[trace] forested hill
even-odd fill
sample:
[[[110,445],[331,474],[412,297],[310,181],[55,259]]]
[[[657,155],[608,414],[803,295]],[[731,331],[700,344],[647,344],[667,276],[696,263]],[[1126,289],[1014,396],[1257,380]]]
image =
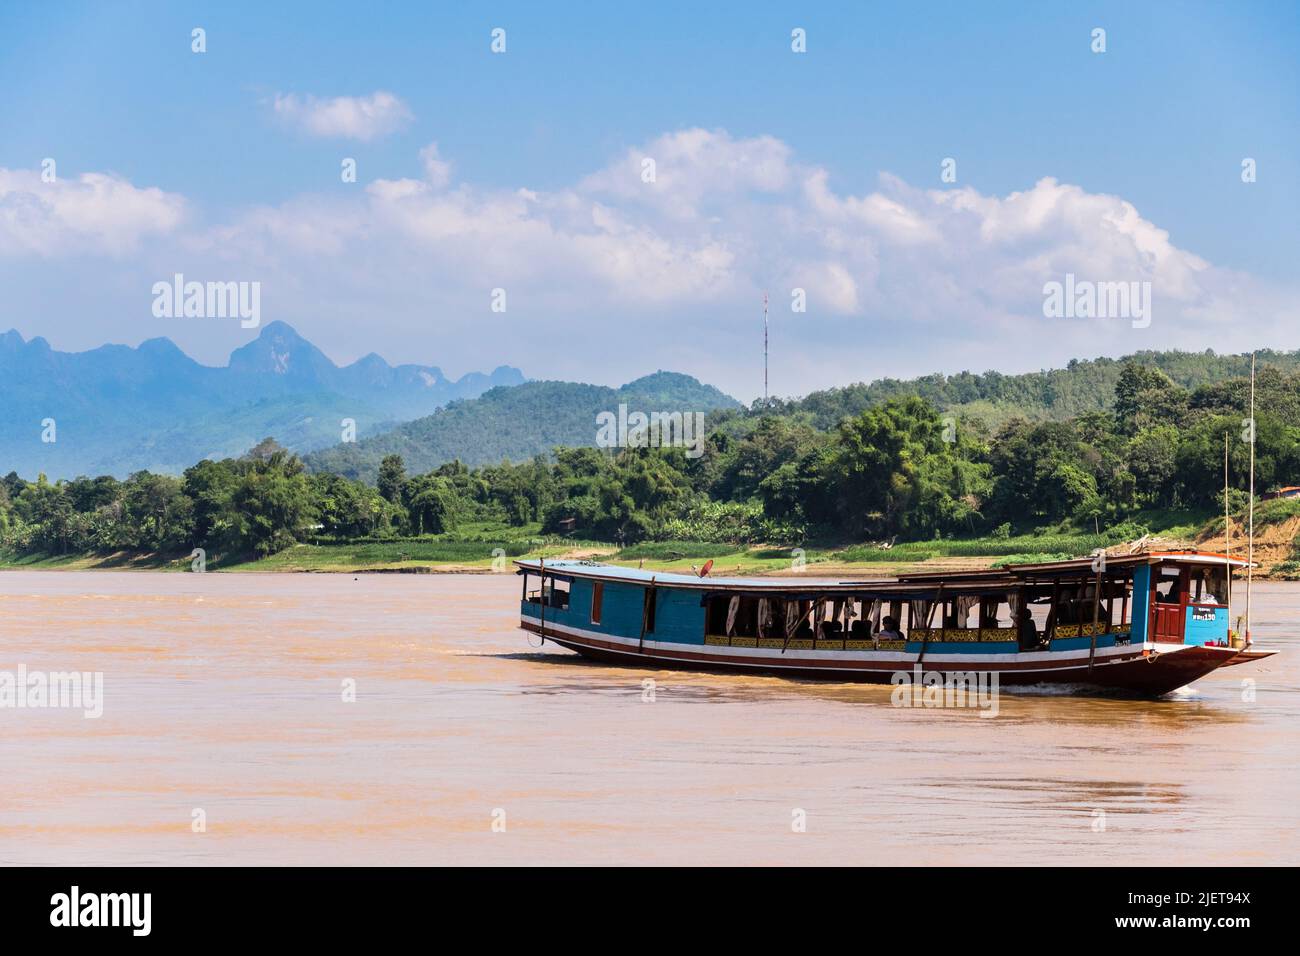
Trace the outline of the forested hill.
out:
[[[1116,385],[1124,365],[1131,363],[1158,368],[1188,391],[1250,375],[1250,355],[1217,355],[1212,352],[1143,351],[1118,359],[1072,360],[1066,368],[1012,375],[992,371],[979,374],[964,372],[953,375],[934,374],[911,380],[884,379],[811,393],[804,398],[780,403],[781,410],[802,414],[816,427],[824,429],[889,399],[918,395],[940,410],[981,419],[996,427],[1017,416],[1034,421],[1067,420],[1089,412],[1109,410],[1113,405]],[[1266,350],[1256,354],[1259,369],[1273,367],[1285,372],[1300,371],[1300,351],[1289,352]]]
[[[457,402],[433,414],[354,444],[341,444],[308,455],[308,468],[375,482],[381,458],[399,453],[411,470],[424,471],[457,459],[469,465],[524,461],[557,448],[595,445],[595,416],[626,402],[633,411],[700,410],[708,412],[706,426],[738,437],[748,432],[757,421],[758,408],[747,409],[721,392],[686,375],[660,372],[616,389],[568,382],[535,382],[493,389],[476,399]],[[1122,369],[1131,364],[1159,369],[1188,393],[1194,406],[1209,408],[1237,407],[1240,403],[1218,392],[1238,387],[1249,374],[1250,355],[1217,355],[1212,352],[1144,351],[1118,359],[1072,360],[1065,368],[1011,375],[996,372],[929,375],[911,380],[884,379],[811,393],[802,399],[776,400],[771,411],[825,431],[844,419],[893,399],[919,395],[941,412],[984,421],[994,429],[1017,417],[1031,421],[1066,421],[1087,413],[1112,410]],[[1259,351],[1258,368],[1289,373],[1300,371],[1300,352]]]
[[[429,416],[403,424],[393,430],[355,443],[335,445],[306,457],[307,466],[314,471],[325,471],[374,482],[383,456],[400,454],[409,470],[420,473],[456,459],[471,466],[524,461],[559,446],[591,446],[596,443],[597,415],[603,412],[617,413],[621,403],[633,412],[712,412],[718,409],[739,408],[739,403],[719,390],[686,375],[660,371],[617,388],[558,381],[540,381],[492,389],[475,399],[455,402]]]

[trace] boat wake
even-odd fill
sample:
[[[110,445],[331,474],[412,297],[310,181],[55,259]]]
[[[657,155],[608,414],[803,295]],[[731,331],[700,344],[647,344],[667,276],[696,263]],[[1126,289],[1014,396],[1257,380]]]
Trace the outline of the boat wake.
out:
[[[1127,692],[1122,689],[1102,687],[1093,684],[1077,683],[1045,683],[1003,686],[1000,691],[1007,694],[1050,697],[1069,696],[1106,698],[1145,696],[1137,692]],[[1161,699],[1177,701],[1185,700],[1192,701],[1206,699],[1188,684],[1162,695]]]

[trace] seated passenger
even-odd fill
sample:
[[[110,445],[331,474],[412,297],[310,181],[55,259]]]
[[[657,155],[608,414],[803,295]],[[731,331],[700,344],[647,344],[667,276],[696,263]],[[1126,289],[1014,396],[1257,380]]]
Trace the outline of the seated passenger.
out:
[[[1021,649],[1032,649],[1038,647],[1039,641],[1037,629],[1029,607],[1023,607],[1020,614],[1019,627],[1019,641]]]
[[[899,628],[897,621],[891,616],[886,616],[881,620],[881,625],[875,636],[881,640],[903,640],[903,636]]]

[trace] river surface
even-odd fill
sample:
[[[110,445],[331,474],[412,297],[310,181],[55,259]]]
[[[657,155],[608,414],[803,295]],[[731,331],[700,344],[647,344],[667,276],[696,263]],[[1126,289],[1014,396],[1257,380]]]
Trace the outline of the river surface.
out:
[[[1004,690],[991,720],[974,709],[898,708],[889,687],[627,668],[588,663],[549,643],[539,651],[517,627],[518,580],[511,575],[165,574],[130,572],[0,572],[0,671],[97,671],[103,674],[102,717],[88,718],[76,708],[0,708],[0,864],[1003,864],[1296,864],[1300,858],[1300,585],[1263,584],[1254,593],[1256,643],[1284,651],[1276,658],[1217,672],[1163,701],[1131,701]]]

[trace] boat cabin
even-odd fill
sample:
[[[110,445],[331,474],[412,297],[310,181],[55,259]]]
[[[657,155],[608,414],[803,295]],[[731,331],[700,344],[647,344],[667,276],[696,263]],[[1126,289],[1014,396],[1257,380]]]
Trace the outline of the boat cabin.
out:
[[[577,562],[549,564],[521,561],[523,615],[588,631],[717,646],[815,650],[940,650],[970,653],[1010,653],[1034,650],[1065,650],[1144,642],[1230,647],[1229,609],[1231,569],[1246,562],[1198,552],[1172,552],[1021,565],[996,570],[916,573],[885,581],[828,581],[787,578],[727,579],[651,572]]]

